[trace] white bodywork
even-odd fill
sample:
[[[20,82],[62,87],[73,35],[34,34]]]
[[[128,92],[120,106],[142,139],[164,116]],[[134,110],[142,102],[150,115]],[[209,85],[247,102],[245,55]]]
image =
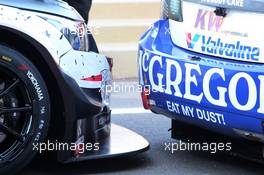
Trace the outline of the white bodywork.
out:
[[[242,61],[261,63],[264,63],[264,54],[263,52],[264,48],[263,41],[264,39],[262,23],[261,22],[264,18],[264,14],[255,12],[245,11],[241,11],[233,9],[228,9],[226,17],[216,16],[214,12],[215,7],[208,6],[190,2],[182,1],[183,22],[179,22],[170,20],[170,31],[173,42],[177,45],[186,49],[200,53],[231,59]]]
[[[105,70],[109,70],[109,65],[107,61],[105,56],[90,52],[74,51],[72,47],[68,41],[57,28],[56,28],[45,20],[29,12],[22,10],[5,6],[0,5],[0,26],[3,26],[11,28],[21,32],[33,38],[45,47],[51,55],[62,71],[69,75],[77,82],[80,87],[85,88],[100,88],[102,81],[88,81],[80,80],[83,78],[99,75]]]

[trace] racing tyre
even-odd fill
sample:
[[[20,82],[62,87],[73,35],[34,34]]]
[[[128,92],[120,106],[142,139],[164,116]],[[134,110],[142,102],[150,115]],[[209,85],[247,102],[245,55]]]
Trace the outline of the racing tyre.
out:
[[[41,141],[43,142],[47,134],[50,116],[49,96],[47,88],[44,81],[36,67],[25,57],[17,51],[0,44],[0,175],[15,174],[29,163],[37,153],[37,147]]]

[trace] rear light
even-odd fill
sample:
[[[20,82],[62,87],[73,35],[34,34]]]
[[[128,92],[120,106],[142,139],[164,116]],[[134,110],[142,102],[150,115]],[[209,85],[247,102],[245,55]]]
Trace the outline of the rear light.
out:
[[[150,109],[149,97],[149,93],[150,93],[149,89],[145,87],[143,87],[142,94],[141,93],[143,106],[145,109]]]
[[[161,14],[161,18],[164,19],[171,19],[177,21],[181,21],[179,22],[183,21],[182,12],[182,0],[162,0]]]

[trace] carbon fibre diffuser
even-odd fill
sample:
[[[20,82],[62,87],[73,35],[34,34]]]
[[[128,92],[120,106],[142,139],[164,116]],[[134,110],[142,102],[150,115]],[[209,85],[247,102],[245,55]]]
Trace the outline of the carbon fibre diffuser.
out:
[[[102,141],[105,143],[100,144],[100,149],[96,151],[87,151],[83,154],[82,154],[78,157],[73,157],[65,162],[63,163],[69,163],[82,161],[86,160],[101,159],[117,157],[120,157],[132,155],[143,152],[149,149],[149,143],[146,139],[134,132],[128,129],[118,125],[112,123],[111,126],[111,132],[110,137],[106,140]]]

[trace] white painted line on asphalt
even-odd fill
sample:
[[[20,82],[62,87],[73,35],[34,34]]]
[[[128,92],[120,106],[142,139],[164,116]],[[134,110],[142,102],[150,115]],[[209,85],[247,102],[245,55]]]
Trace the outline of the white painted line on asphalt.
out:
[[[101,3],[99,4],[106,4],[121,3],[123,4],[128,3],[158,3],[161,1],[159,0],[93,0],[93,3],[97,4]]]
[[[112,114],[118,115],[127,114],[138,114],[151,113],[151,112],[150,110],[146,110],[143,108],[113,108],[112,110]]]

